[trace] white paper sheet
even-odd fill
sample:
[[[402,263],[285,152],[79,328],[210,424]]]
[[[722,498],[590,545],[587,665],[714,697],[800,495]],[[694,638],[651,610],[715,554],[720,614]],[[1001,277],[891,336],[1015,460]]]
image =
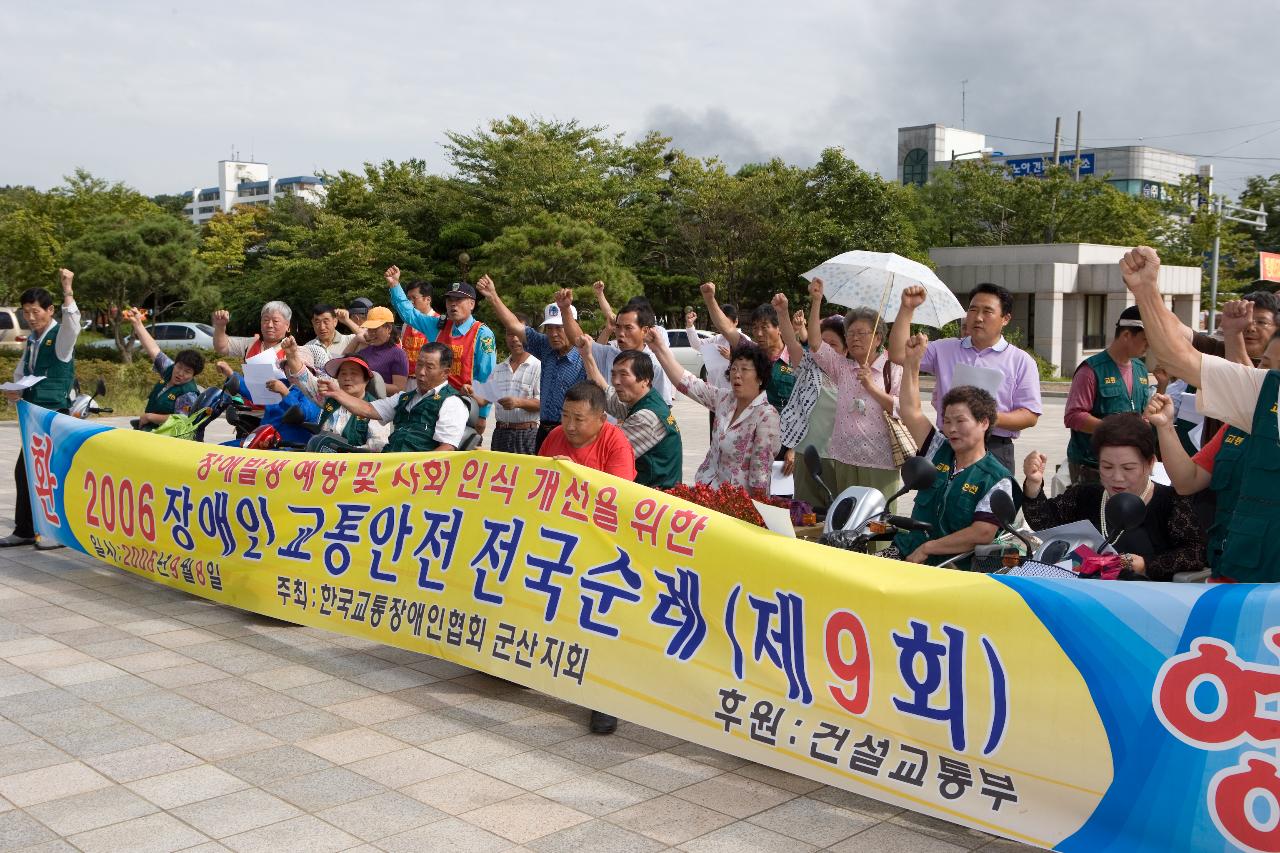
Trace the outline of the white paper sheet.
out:
[[[699,350],[703,358],[709,382],[712,377],[723,378],[725,373],[729,366],[728,360],[723,357],[714,341],[700,343]]]
[[[784,463],[780,461],[774,461],[771,468],[770,491],[770,496],[784,496],[789,497],[794,495],[794,489],[793,476],[789,474],[785,475],[782,472]]]
[[[1171,480],[1163,463],[1157,461],[1154,465],[1151,477],[1151,481],[1167,486],[1172,485]]]
[[[254,403],[258,405],[265,405],[280,402],[283,396],[266,388],[266,383],[274,379],[284,380],[285,376],[274,360],[264,363],[255,358],[244,363],[243,370],[246,388]]]
[[[18,380],[4,383],[0,386],[0,390],[5,391],[12,391],[16,392],[23,391],[35,385],[47,377],[40,375],[27,375]]]
[[[1177,415],[1177,419],[1193,424],[1200,424],[1204,421],[1204,416],[1198,409],[1198,401],[1197,394],[1184,392],[1181,396],[1181,401]]]
[[[790,510],[752,500],[752,502],[764,521],[766,528],[781,535],[796,538],[795,530],[791,520]]]
[[[985,390],[998,400],[998,392],[1004,378],[1004,374],[996,369],[964,364],[954,366],[951,387],[972,386]]]
[[[496,403],[501,397],[506,396],[491,379],[483,381],[472,381],[472,390],[475,395],[487,403]]]

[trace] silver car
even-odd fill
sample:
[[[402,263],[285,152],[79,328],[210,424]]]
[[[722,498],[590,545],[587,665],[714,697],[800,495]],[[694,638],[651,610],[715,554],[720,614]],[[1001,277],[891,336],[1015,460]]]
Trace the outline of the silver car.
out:
[[[0,350],[18,350],[23,347],[30,329],[19,307],[0,307]]]
[[[697,340],[692,342],[688,338],[686,331],[682,329],[667,329],[668,345],[676,359],[684,369],[693,375],[705,378],[703,357],[699,348],[701,344],[711,340],[716,337],[713,333],[696,329]]]
[[[213,350],[213,329],[209,324],[189,322],[170,322],[156,324],[148,329],[162,351],[177,351],[185,349]],[[115,341],[110,338],[92,343],[91,347],[107,349],[116,347]],[[126,345],[132,348],[138,347],[137,341],[130,335],[125,338]]]

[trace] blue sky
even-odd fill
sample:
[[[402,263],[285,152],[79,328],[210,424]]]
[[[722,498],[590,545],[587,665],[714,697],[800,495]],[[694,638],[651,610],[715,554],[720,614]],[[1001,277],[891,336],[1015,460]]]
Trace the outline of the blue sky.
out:
[[[445,130],[468,130],[505,113],[577,119],[631,135],[658,128],[695,155],[718,154],[733,165],[774,156],[806,164],[824,147],[838,144],[867,169],[893,174],[897,127],[932,122],[960,125],[962,79],[968,81],[967,127],[1003,138],[988,143],[1007,152],[1042,150],[1052,135],[1054,116],[1061,116],[1071,144],[1077,108],[1084,111],[1085,145],[1117,145],[1169,134],[1189,134],[1146,143],[1198,154],[1212,154],[1222,187],[1237,191],[1248,174],[1280,172],[1280,76],[1272,71],[1267,46],[1280,25],[1280,6],[1268,0],[970,3],[940,2],[652,2],[625,5],[545,0],[539,3],[231,2],[201,4],[143,2],[10,4],[0,22],[0,182],[50,187],[78,165],[151,194],[212,184],[216,161],[238,153],[269,163],[279,176],[358,167],[365,161],[419,157],[442,170]]]

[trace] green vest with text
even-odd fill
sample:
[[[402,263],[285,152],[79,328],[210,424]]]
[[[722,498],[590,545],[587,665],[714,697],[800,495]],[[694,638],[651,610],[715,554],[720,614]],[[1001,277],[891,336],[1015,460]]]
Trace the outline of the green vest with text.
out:
[[[635,459],[637,474],[635,482],[642,485],[660,489],[672,488],[682,481],[683,459],[682,442],[678,426],[670,408],[655,389],[651,389],[647,394],[629,408],[628,416],[645,410],[654,412],[664,426],[665,436],[653,447]]]
[[[417,393],[405,392],[398,400],[394,416],[392,435],[383,452],[419,452],[434,451],[438,444],[434,436],[439,414],[445,399],[459,395],[451,386],[446,385],[410,409],[410,402],[418,397]]]
[[[1280,430],[1277,426],[1277,399],[1280,394],[1280,370],[1269,370],[1254,412],[1251,432],[1238,465],[1241,469],[1239,491],[1232,515],[1227,525],[1221,558],[1215,570],[1218,574],[1240,582],[1275,582],[1280,581],[1280,513]],[[1225,502],[1219,496],[1219,507]]]
[[[368,419],[352,414],[348,419],[340,435],[345,442],[353,446],[362,446],[368,441]],[[324,427],[333,414],[341,408],[335,399],[331,398],[324,403],[319,423]],[[373,394],[367,392],[363,399],[367,402],[372,402],[377,399]],[[425,402],[419,406],[426,406]]]
[[[1096,392],[1091,414],[1100,419],[1112,414],[1127,412],[1143,412],[1153,393],[1153,389],[1148,383],[1148,371],[1140,360],[1131,360],[1133,388],[1132,394],[1127,388],[1118,366],[1107,351],[1103,350],[1085,360],[1081,366],[1088,365],[1094,372],[1096,379]],[[1092,448],[1092,435],[1072,429],[1068,450],[1068,460],[1096,468],[1099,462]]]
[[[1213,471],[1209,486],[1216,502],[1214,518],[1207,535],[1207,562],[1215,576],[1220,576],[1219,570],[1225,538],[1237,504],[1244,472],[1244,464],[1250,437],[1247,433],[1234,427],[1226,426],[1222,444],[1213,461]]]
[[[772,363],[770,382],[766,392],[768,402],[780,412],[784,409],[793,391],[796,380],[795,373],[791,365],[780,357]]]
[[[38,346],[34,337],[29,338],[23,350],[23,357],[27,375],[45,376],[44,380],[24,391],[23,400],[53,410],[66,410],[70,404],[69,396],[75,381],[74,357],[68,362],[61,361],[56,355],[57,322],[54,321],[39,342],[33,370],[30,363],[31,348]]]
[[[932,488],[917,493],[911,518],[928,522],[934,527],[930,535],[920,531],[902,531],[894,538],[893,543],[904,558],[929,540],[941,538],[973,525],[976,506],[985,494],[1002,480],[1010,479],[1010,472],[989,452],[976,463],[954,474],[955,455],[950,443],[944,443],[932,457],[939,474]],[[947,560],[949,555],[938,555],[928,557],[928,564],[936,565]],[[963,568],[968,562],[963,560],[958,566]]]
[[[144,411],[148,413],[172,415],[175,411],[177,400],[184,395],[195,395],[201,392],[194,379],[171,387],[166,384],[171,380],[174,365],[170,365],[164,373],[162,381],[155,384],[150,394]],[[148,423],[141,428],[145,431],[153,430],[159,425]]]

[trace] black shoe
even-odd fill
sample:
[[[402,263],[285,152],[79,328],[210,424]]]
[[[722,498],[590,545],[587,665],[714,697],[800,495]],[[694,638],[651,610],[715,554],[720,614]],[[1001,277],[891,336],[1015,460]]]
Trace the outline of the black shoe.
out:
[[[592,711],[590,721],[590,731],[595,734],[610,734],[614,733],[617,727],[618,721],[616,717],[596,711]]]
[[[0,548],[5,548],[21,546],[33,544],[36,541],[34,537],[24,537],[15,533],[0,539]]]
[[[53,539],[49,539],[38,536],[34,546],[36,550],[46,551],[64,548],[65,546]]]

